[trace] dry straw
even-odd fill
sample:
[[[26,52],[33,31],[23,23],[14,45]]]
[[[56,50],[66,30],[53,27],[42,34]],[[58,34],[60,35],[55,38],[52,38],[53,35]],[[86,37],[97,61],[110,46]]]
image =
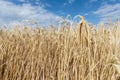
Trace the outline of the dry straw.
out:
[[[84,18],[85,17],[80,16],[81,20],[81,21],[77,29],[70,28],[68,24],[62,25],[57,29],[53,27],[47,28],[47,29],[39,27],[40,28],[23,27],[19,27],[17,24],[15,28],[7,29],[1,29],[0,32],[0,80],[119,80],[119,64],[115,62],[119,62],[120,44],[120,31],[118,27],[106,28],[106,25],[98,25],[96,29],[93,25],[88,25]],[[117,56],[117,59],[116,59],[112,56]],[[120,26],[118,23],[117,26]]]

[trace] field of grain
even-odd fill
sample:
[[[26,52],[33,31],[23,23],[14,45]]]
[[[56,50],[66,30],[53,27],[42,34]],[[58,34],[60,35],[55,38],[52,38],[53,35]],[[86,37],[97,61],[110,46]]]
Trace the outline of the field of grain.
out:
[[[17,25],[13,28],[9,29],[5,28],[1,28],[0,31],[0,80],[119,80],[120,72],[120,29],[119,27],[120,25],[118,21],[112,25],[112,23],[109,27],[105,27],[107,26],[103,24],[100,25],[96,28],[87,24],[83,17],[79,17],[82,18],[81,23],[78,24],[77,28],[73,29],[72,27],[68,26],[62,26],[58,28],[50,27],[46,29],[41,27],[37,28],[25,27],[18,27]]]

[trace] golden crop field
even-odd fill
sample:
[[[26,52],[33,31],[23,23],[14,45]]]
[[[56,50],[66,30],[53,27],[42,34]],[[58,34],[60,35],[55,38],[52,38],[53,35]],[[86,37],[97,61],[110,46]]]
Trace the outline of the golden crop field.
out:
[[[3,28],[0,29],[0,80],[120,80],[119,75],[120,77],[120,30],[119,26],[120,26],[119,22],[117,20],[112,26],[108,27],[105,26],[105,24],[100,25],[96,28],[93,26],[89,26],[86,22],[83,17],[79,18],[83,18],[75,30],[71,27],[67,26],[62,26],[56,29],[54,27],[50,27],[46,29],[45,29],[41,27],[37,28],[25,27],[19,27],[17,26],[11,29]]]

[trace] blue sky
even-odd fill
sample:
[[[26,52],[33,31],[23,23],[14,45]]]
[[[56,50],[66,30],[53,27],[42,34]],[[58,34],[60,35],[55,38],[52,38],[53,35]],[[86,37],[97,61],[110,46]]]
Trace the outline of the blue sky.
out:
[[[77,16],[75,15],[80,15],[84,16],[87,21],[94,24],[97,24],[102,21],[106,23],[109,18],[115,19],[120,17],[120,0],[0,0],[0,6],[1,4],[0,11],[0,24],[7,24],[15,22],[18,23],[21,21],[28,20],[34,20],[34,19],[43,24],[50,24],[55,22],[59,20],[61,16],[66,17],[67,15],[71,15],[73,17]]]

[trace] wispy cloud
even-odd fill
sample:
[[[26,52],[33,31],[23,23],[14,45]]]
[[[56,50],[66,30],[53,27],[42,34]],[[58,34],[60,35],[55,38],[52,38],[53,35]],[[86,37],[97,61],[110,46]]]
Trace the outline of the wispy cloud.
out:
[[[118,0],[116,0],[101,0],[104,2],[114,2]]]
[[[58,16],[55,14],[51,12],[46,10],[44,7],[38,6],[33,6],[30,4],[26,4],[26,3],[21,5],[17,5],[11,2],[7,1],[0,1],[0,6],[1,4],[0,11],[0,25],[3,24],[9,24],[9,23],[18,21],[27,20],[34,19],[40,22],[40,24],[46,24],[44,25],[49,24],[51,24],[57,21],[59,17],[60,16]]]
[[[115,2],[117,0],[111,0],[109,1]]]
[[[75,2],[75,0],[69,0],[63,4],[66,5],[71,4]]]
[[[105,21],[109,18],[116,19],[114,18],[119,18],[120,16],[120,3],[115,4],[111,5],[109,4],[101,5],[101,6],[98,10],[94,11],[94,14],[98,15],[100,18],[100,19]]]
[[[28,3],[30,1],[28,0],[16,0],[23,3]],[[5,0],[8,1],[10,0]]]
[[[42,3],[41,0],[34,0],[34,2],[32,2],[33,4],[44,7],[51,7],[51,5],[47,3]],[[17,0],[18,2],[27,3],[31,4],[31,1],[29,0]],[[6,0],[8,1],[10,0]]]
[[[68,0],[68,3],[71,4],[76,0]]]

